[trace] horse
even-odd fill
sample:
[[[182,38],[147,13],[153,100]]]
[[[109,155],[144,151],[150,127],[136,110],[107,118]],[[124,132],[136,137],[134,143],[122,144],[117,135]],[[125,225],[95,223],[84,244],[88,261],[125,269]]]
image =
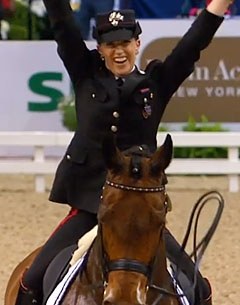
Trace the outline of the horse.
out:
[[[16,267],[13,271],[8,281],[5,293],[4,300],[4,305],[15,305],[19,288],[20,286],[20,280],[25,270],[31,265],[35,258],[41,250],[42,246],[40,246],[37,248],[24,258]]]
[[[176,291],[176,286],[168,270],[164,237],[167,213],[170,209],[168,197],[165,186],[167,182],[165,171],[172,159],[173,147],[171,136],[167,135],[163,144],[152,154],[145,145],[135,146],[123,152],[118,149],[112,138],[108,137],[103,144],[103,154],[107,169],[106,181],[103,187],[98,216],[98,228],[97,235],[86,254],[84,265],[71,282],[61,301],[61,305],[99,305],[144,305],[148,304],[161,305],[182,305],[180,298]],[[10,285],[9,283],[5,296],[5,305],[15,305],[9,301]]]

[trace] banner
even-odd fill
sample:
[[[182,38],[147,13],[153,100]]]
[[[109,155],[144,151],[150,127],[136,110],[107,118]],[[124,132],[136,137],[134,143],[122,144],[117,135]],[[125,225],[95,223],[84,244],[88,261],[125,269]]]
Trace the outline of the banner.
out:
[[[0,79],[1,88],[0,93],[1,108],[0,115],[0,131],[30,131],[34,130],[41,131],[61,131],[66,129],[62,126],[61,115],[58,109],[58,100],[70,94],[71,88],[70,80],[62,63],[57,54],[55,41],[1,41],[0,46],[0,64],[1,68]],[[194,72],[182,85],[177,91],[168,106],[163,121],[166,122],[186,122],[190,114],[198,118],[204,113],[211,121],[230,122],[240,122],[240,33],[240,20],[236,19],[225,20],[218,31],[212,43],[202,55],[201,59],[197,64]],[[143,30],[141,37],[141,48],[137,63],[143,69],[149,60],[156,58],[164,59],[180,38],[191,26],[192,20],[175,20],[140,20]],[[95,48],[96,44],[93,40],[87,43],[89,48]]]
[[[240,122],[240,60],[239,56],[240,48],[240,37],[226,37],[222,38],[216,37],[208,48],[203,52],[200,61],[196,63],[194,72],[184,82],[178,89],[172,99],[163,118],[164,122],[182,122],[187,121],[188,117],[192,116],[197,120],[201,120],[201,116],[204,115],[211,121],[226,122]],[[149,61],[154,58],[163,58],[170,53],[173,48],[176,44],[179,38],[160,38],[151,42],[145,48],[141,57],[141,65],[142,67]]]

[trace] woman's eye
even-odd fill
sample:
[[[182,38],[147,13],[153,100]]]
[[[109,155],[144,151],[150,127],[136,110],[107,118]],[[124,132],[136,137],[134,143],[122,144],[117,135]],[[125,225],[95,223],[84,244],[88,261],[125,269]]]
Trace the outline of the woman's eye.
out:
[[[123,45],[125,45],[125,46],[129,44],[131,42],[127,40],[125,41],[123,41]]]

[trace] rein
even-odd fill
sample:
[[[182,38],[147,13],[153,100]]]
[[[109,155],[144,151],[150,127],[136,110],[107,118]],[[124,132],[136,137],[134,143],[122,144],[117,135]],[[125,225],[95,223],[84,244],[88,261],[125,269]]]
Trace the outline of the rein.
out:
[[[185,289],[187,290],[193,288],[195,289],[197,285],[200,263],[205,251],[213,236],[221,218],[224,206],[224,200],[221,194],[217,191],[213,190],[205,193],[200,197],[194,205],[192,210],[186,232],[182,243],[181,250],[183,252],[187,244],[192,227],[194,227],[193,236],[193,252],[189,256],[193,258],[195,265],[193,277],[193,285]],[[198,223],[201,213],[203,209],[210,200],[216,200],[218,205],[216,213],[212,223],[210,227],[199,243],[197,245],[197,235]],[[153,284],[148,287],[150,288],[159,291],[160,295],[155,301],[152,305],[157,305],[162,295],[166,295],[170,296],[181,297],[185,296],[185,294],[175,294]],[[178,266],[173,274],[176,281],[178,278],[179,271]],[[199,291],[200,295],[199,296],[201,301],[204,299]],[[195,218],[195,223],[193,223]]]

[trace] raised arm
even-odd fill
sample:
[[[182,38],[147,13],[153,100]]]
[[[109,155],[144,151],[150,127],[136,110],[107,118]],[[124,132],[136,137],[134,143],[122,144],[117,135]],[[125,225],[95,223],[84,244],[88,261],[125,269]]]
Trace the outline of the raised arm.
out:
[[[232,0],[213,0],[208,4],[207,9],[209,12],[218,16],[223,16],[226,11],[228,8],[233,2]]]
[[[177,45],[163,63],[162,71],[158,74],[159,80],[159,84],[161,81],[161,86],[160,90],[163,92],[163,96],[167,101],[172,96],[186,78],[193,72],[195,64],[200,58],[201,51],[205,49],[210,43],[217,30],[224,19],[223,15],[231,3],[229,0],[213,0],[200,14],[195,20],[190,28],[184,36],[180,40]],[[162,83],[160,78],[164,79]]]
[[[86,45],[81,36],[80,29],[76,23],[68,0],[43,0],[46,8],[55,39],[57,43],[58,47],[58,53],[64,64],[72,80],[75,81],[80,78],[82,73],[87,70],[87,65],[90,61],[89,59],[90,55],[90,51],[87,49]]]

